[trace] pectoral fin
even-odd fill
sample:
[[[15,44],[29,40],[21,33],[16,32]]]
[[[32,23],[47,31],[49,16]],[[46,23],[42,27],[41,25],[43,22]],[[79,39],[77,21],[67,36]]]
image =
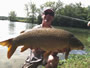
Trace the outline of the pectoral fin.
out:
[[[21,49],[21,53],[22,52],[28,49],[29,47],[24,45]]]

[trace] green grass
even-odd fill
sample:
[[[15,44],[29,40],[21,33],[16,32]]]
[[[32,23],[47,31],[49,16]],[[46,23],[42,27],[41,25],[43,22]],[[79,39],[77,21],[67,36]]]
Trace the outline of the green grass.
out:
[[[59,63],[58,68],[90,68],[90,54],[86,54],[88,55],[70,55],[70,58],[65,61],[66,60],[60,60]],[[63,64],[62,65],[62,63],[63,63]],[[60,66],[60,64],[61,64],[61,65]]]

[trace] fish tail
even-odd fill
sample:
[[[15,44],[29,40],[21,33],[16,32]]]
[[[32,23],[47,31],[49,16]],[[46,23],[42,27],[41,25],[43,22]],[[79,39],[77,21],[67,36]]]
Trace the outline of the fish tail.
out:
[[[1,42],[0,41],[0,45],[5,46],[6,46],[8,47],[8,51],[7,56],[9,60],[15,51],[17,47],[18,46],[13,46],[13,38],[12,38]]]
[[[9,40],[2,41],[1,40],[0,45],[9,47],[12,43],[12,39],[7,39]]]

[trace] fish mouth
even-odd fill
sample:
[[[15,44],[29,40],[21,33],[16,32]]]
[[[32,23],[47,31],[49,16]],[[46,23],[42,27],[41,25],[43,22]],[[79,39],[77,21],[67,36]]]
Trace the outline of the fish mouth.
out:
[[[82,51],[83,50],[86,48],[82,47]]]
[[[84,50],[84,47],[81,47],[76,50]]]

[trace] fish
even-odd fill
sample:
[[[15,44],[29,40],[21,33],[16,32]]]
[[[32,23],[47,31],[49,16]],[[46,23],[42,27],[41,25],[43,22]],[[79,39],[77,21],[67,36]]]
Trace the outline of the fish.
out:
[[[61,52],[66,52],[66,58],[67,58],[70,51],[73,50],[83,50],[84,48],[84,46],[82,42],[78,39],[70,32],[62,29],[54,28],[40,28],[36,29],[29,29],[28,31],[24,32],[23,32],[19,35],[13,38],[8,39],[3,41],[0,41],[0,45],[5,46],[9,47],[8,48],[7,56],[9,60],[10,59],[12,55],[13,55],[17,48],[17,47],[22,46],[24,47],[21,48],[21,52],[23,52],[29,48],[34,49],[39,48],[43,50],[44,50],[46,55],[48,54],[49,56],[50,52],[52,52],[57,51],[63,53]]]

